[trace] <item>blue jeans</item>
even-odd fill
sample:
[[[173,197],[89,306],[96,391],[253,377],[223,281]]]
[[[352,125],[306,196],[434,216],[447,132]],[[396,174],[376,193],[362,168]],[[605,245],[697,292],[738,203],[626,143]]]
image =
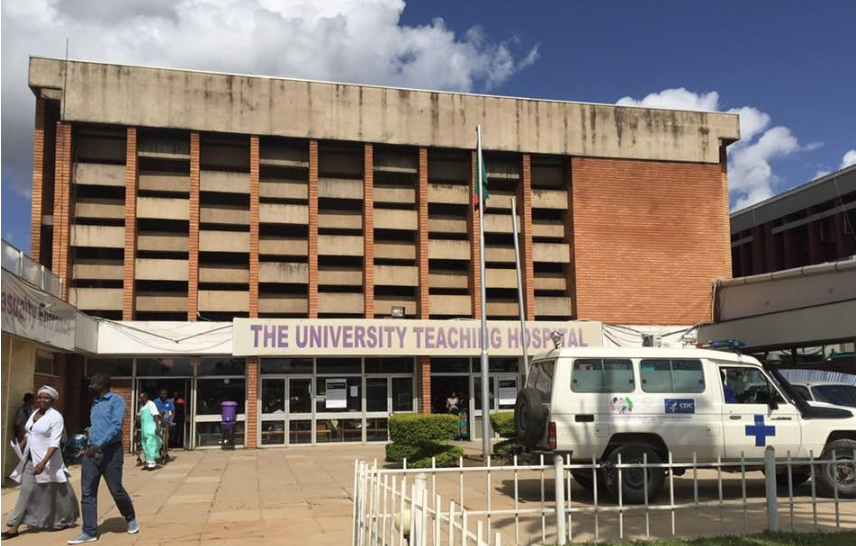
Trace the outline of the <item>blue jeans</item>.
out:
[[[123,457],[123,449],[120,441],[105,447],[91,459],[84,458],[82,465],[81,487],[82,493],[83,532],[91,536],[97,536],[98,529],[97,494],[102,475],[118,509],[127,522],[135,518],[135,511],[129,495],[122,485]]]

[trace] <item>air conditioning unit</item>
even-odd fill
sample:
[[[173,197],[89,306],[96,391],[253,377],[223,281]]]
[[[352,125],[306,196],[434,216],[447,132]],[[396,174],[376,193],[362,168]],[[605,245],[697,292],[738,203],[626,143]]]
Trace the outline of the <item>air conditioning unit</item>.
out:
[[[642,347],[657,347],[661,346],[661,340],[659,334],[642,334]]]

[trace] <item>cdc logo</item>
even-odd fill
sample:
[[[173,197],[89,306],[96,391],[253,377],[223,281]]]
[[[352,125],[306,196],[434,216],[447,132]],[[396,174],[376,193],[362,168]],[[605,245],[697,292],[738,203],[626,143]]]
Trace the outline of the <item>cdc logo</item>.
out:
[[[665,399],[665,414],[695,414],[695,399]]]

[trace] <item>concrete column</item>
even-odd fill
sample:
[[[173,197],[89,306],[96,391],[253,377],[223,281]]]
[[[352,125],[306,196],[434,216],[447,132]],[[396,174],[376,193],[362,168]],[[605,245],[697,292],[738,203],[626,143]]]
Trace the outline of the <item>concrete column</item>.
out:
[[[768,222],[763,225],[764,243],[766,258],[766,272],[772,272],[781,269],[780,262],[780,258],[775,234],[772,231],[773,227],[772,222]]]
[[[43,192],[44,176],[45,126],[45,99],[39,97],[36,102],[33,150],[33,170],[30,247],[30,256],[36,263],[40,262],[41,256],[41,241]]]
[[[753,274],[760,274],[765,272],[764,265],[764,236],[762,226],[754,226],[752,229],[752,240],[751,244],[752,256],[752,268]]]
[[[418,356],[416,362],[419,394],[419,404],[418,411],[427,414],[431,413],[432,399],[430,373],[430,357],[426,356]]]
[[[521,247],[520,252],[525,318],[529,320],[535,320],[535,302],[534,287],[535,283],[533,249],[532,220],[532,191],[531,154],[522,154],[521,182],[518,186],[518,209],[516,213],[520,216],[521,235],[519,243]]]
[[[318,216],[319,212],[318,203],[318,140],[309,140],[309,169],[308,192],[308,311],[308,318],[318,318]]]
[[[369,143],[364,143],[364,152],[363,225],[364,253],[363,276],[364,298],[364,318],[374,318],[375,311],[374,286],[374,195],[373,172],[373,145]]]
[[[475,190],[476,178],[476,172],[477,152],[473,151],[471,154],[471,174],[470,195],[468,211],[468,234],[471,250],[471,259],[469,265],[469,272],[468,287],[471,298],[472,317],[476,319],[481,319],[481,275],[480,270],[479,223],[478,208]]]
[[[188,246],[189,250],[188,263],[188,321],[196,321],[198,312],[199,258],[199,234],[200,212],[200,136],[198,132],[190,132],[190,186],[189,209],[189,239]]]
[[[418,217],[417,248],[418,284],[417,311],[419,319],[430,319],[429,285],[430,281],[429,274],[429,242],[428,209],[428,150],[424,147],[420,147],[419,153],[418,189],[417,194]]]
[[[260,209],[259,194],[259,137],[254,135],[250,137],[250,233],[249,276],[249,318],[258,318],[259,300],[259,222],[260,218],[259,213]]]
[[[55,169],[54,218],[52,263],[51,270],[62,279],[62,299],[67,302],[69,293],[69,282],[71,277],[70,242],[70,220],[72,207],[71,198],[71,163],[72,127],[69,123],[57,122],[56,137],[56,154]]]
[[[133,320],[135,315],[135,262],[137,246],[136,227],[136,212],[138,181],[137,128],[127,128],[126,149],[125,198],[125,229],[124,252],[123,289],[123,306],[122,319],[128,321]]]
[[[566,276],[566,294],[571,300],[571,312],[572,318],[577,319],[577,298],[576,283],[575,250],[574,215],[573,174],[573,160],[569,157],[567,169],[568,174],[567,197],[568,205],[564,220],[565,228],[565,241],[569,248],[569,262],[565,268]]]
[[[259,373],[259,357],[248,357],[246,361],[247,379],[247,400],[245,430],[245,446],[250,449],[254,449],[258,447],[258,439],[257,437],[259,416],[258,411],[259,395],[258,397]]]

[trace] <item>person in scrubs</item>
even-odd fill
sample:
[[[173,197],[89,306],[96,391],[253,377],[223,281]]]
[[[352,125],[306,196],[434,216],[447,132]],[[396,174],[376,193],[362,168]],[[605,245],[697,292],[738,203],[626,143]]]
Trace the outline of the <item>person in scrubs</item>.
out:
[[[143,391],[139,393],[139,417],[141,437],[141,441],[145,459],[144,470],[150,470],[155,468],[157,464],[156,462],[160,455],[162,444],[162,440],[159,433],[159,429],[161,422],[161,414],[156,405],[153,401],[149,400],[147,393]]]

